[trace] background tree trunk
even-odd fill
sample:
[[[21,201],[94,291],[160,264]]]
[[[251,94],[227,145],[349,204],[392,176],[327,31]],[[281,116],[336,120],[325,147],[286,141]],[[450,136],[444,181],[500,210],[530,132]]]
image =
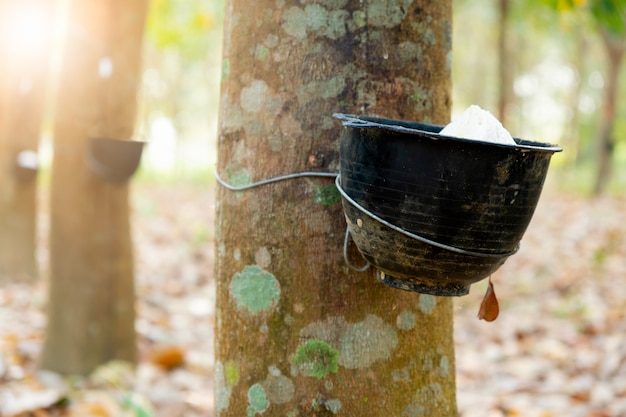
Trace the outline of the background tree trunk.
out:
[[[509,10],[509,0],[498,0],[498,66],[498,88],[497,111],[497,117],[502,124],[506,126],[506,110],[510,100],[512,79],[512,60],[508,45],[509,24],[508,20]]]
[[[626,40],[622,37],[616,38],[605,31],[601,31],[608,60],[608,73],[606,83],[605,83],[599,135],[597,141],[598,159],[597,157],[598,169],[594,189],[594,194],[598,195],[605,191],[612,169],[612,162],[614,146],[614,140],[612,136],[616,116],[617,98],[619,90],[619,78],[620,70],[624,54],[626,50]]]
[[[51,269],[48,310],[49,321],[42,359],[42,367],[64,373],[84,374],[110,359],[135,360],[133,257],[129,223],[128,186],[124,184],[108,183],[89,170],[85,162],[87,138],[101,137],[124,140],[132,137],[136,114],[136,92],[139,78],[141,47],[147,4],[146,0],[101,0],[85,1],[75,0],[71,4],[55,123],[55,154],[52,172],[50,249]]]
[[[25,151],[37,152],[41,131],[48,74],[52,32],[52,19],[55,15],[54,2],[46,0],[34,0],[14,1],[0,0],[0,55],[2,59],[0,66],[0,172],[0,267],[0,282],[19,279],[33,279],[37,274],[35,254],[36,238],[36,169],[17,166],[18,154]],[[29,27],[29,22],[36,26],[37,33],[24,33]]]
[[[218,416],[253,416],[258,413],[271,416],[456,416],[455,377],[451,299],[394,290],[377,283],[372,272],[355,273],[346,268],[342,255],[345,221],[335,186],[330,179],[306,178],[268,185],[238,193],[219,187],[217,228],[216,411]],[[449,1],[330,0],[307,4],[294,0],[280,2],[233,0],[227,3],[219,143],[219,172],[230,183],[241,184],[287,173],[312,170],[337,173],[340,124],[330,116],[335,112],[349,112],[445,124],[449,120],[451,85],[451,5]]]

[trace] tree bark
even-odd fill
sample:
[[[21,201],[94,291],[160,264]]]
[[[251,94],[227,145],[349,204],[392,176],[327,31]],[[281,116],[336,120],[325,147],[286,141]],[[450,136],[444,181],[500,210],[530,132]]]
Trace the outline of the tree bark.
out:
[[[372,272],[351,272],[342,258],[343,239],[346,225],[336,188],[330,179],[301,178],[234,193],[222,187],[218,190],[217,226],[216,409],[217,416],[267,415],[272,416],[456,416],[452,300],[387,288],[376,281]],[[304,4],[298,0],[249,2],[234,0],[227,3],[217,170],[226,181],[240,185],[274,176],[301,171],[338,172],[338,141],[342,128],[331,116],[334,112],[356,113],[445,124],[449,120],[451,87],[451,3],[447,1],[328,0]]]
[[[35,255],[36,243],[36,210],[37,170],[34,165],[18,166],[18,155],[25,151],[30,152],[32,157],[37,152],[41,132],[50,54],[50,40],[52,36],[52,18],[55,14],[52,1],[38,0],[11,1],[1,0],[0,5],[0,53],[2,60],[0,67],[0,169],[2,173],[0,177],[0,283],[9,281],[34,279],[37,275],[37,267]],[[37,26],[38,32],[27,34],[22,32],[29,21]]]
[[[52,169],[50,251],[50,279],[47,334],[42,357],[42,367],[62,373],[84,374],[101,364],[113,359],[134,361],[136,355],[134,321],[134,279],[132,248],[129,220],[128,185],[107,182],[90,170],[85,161],[88,138],[131,139],[136,116],[136,95],[141,65],[141,47],[147,0],[100,0],[84,1],[76,0],[71,3],[64,55],[64,62],[59,87],[54,133],[55,156]]]
[[[619,89],[619,78],[620,70],[626,48],[626,41],[623,37],[618,39],[605,31],[601,31],[608,59],[608,73],[605,85],[603,103],[602,107],[600,129],[597,141],[598,162],[598,169],[593,191],[594,195],[602,194],[605,190],[611,175],[612,169],[612,161],[614,146],[614,141],[612,134],[616,116],[617,97]]]

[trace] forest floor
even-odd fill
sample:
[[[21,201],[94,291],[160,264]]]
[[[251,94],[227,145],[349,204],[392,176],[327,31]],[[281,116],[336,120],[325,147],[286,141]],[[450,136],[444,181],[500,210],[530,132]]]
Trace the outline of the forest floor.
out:
[[[622,284],[626,276],[626,196],[609,196],[593,199],[562,193],[548,186],[518,252],[492,278],[500,304],[500,317],[492,323],[478,320],[476,316],[486,285],[485,281],[474,286],[470,295],[455,300],[455,329],[458,406],[461,417],[539,416],[598,417],[626,417],[626,285]],[[45,327],[44,305],[46,296],[45,279],[33,284],[9,284],[0,289],[0,416],[68,416],[205,417],[213,415],[213,328],[215,289],[213,278],[214,196],[211,188],[139,185],[133,188],[133,212],[138,302],[137,307],[140,362],[135,371],[120,363],[110,363],[87,378],[62,378],[50,372],[37,371],[36,361],[41,349]],[[47,263],[46,229],[42,227],[39,259],[42,265]],[[46,212],[41,213],[43,225],[47,223]]]

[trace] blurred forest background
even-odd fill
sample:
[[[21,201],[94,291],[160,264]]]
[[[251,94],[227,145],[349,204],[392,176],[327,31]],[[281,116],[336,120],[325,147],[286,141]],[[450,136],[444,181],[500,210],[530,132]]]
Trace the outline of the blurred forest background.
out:
[[[606,91],[611,81],[611,62],[603,32],[619,32],[614,43],[621,51],[616,83],[614,117],[610,135],[613,142],[615,170],[610,187],[615,191],[621,190],[625,180],[626,150],[626,67],[621,60],[624,48],[623,22],[603,15],[592,7],[596,3],[614,3],[623,8],[621,0],[596,1],[578,0],[495,0],[488,2],[473,0],[455,0],[453,37],[453,119],[471,104],[478,104],[495,114],[515,137],[560,144],[566,151],[555,156],[554,165],[568,178],[561,185],[583,193],[591,193],[598,162],[598,142],[602,132]],[[223,0],[152,0],[146,28],[143,57],[144,66],[139,95],[139,110],[135,139],[149,141],[140,171],[140,178],[171,181],[179,179],[210,182],[216,157],[215,144],[221,63]],[[44,169],[52,158],[50,124],[44,126],[41,154]],[[52,71],[58,71],[58,61],[53,60]],[[53,114],[53,108],[48,107],[48,115]]]
[[[587,193],[592,191],[594,168],[598,163],[598,142],[602,132],[607,87],[615,87],[616,100],[610,137],[613,143],[613,160],[616,167],[611,188],[618,191],[625,180],[623,167],[626,163],[626,77],[621,58],[624,48],[623,22],[618,18],[611,20],[612,2],[623,9],[621,0],[594,1],[580,0],[495,0],[488,2],[473,0],[454,0],[453,77],[453,119],[471,104],[479,104],[497,116],[515,137],[560,144],[566,151],[555,157],[554,164],[571,179],[563,186]],[[140,178],[172,181],[178,179],[211,182],[216,157],[215,144],[221,68],[222,26],[224,0],[152,0],[146,26],[143,56],[143,71],[139,94],[139,108],[135,139],[149,141],[140,171]],[[49,105],[43,131],[40,153],[44,173],[52,158],[51,124],[54,107]],[[613,42],[616,64],[611,64],[604,33],[615,33]],[[52,59],[52,75],[59,71],[59,56]],[[611,80],[611,65],[619,65],[616,81]],[[29,25],[20,30],[32,30]]]
[[[565,150],[553,157],[547,188],[519,254],[512,258],[494,280],[503,300],[503,318],[489,327],[474,318],[480,296],[462,298],[457,306],[457,364],[459,379],[459,407],[462,416],[556,415],[615,416],[626,414],[626,341],[624,335],[626,296],[614,283],[626,273],[626,230],[622,220],[626,198],[626,69],[623,56],[626,49],[625,0],[453,0],[453,116],[458,116],[469,104],[477,104],[495,114],[514,137],[559,144]],[[64,379],[38,368],[46,324],[45,304],[48,289],[51,173],[54,154],[55,115],[60,112],[66,92],[58,81],[62,71],[63,33],[72,0],[58,0],[16,15],[0,13],[2,43],[24,53],[49,53],[49,61],[36,65],[47,70],[40,126],[27,123],[18,126],[37,130],[36,141],[18,159],[27,176],[36,171],[37,218],[36,271],[0,277],[0,415],[152,416],[208,416],[212,409],[213,291],[213,198],[224,4],[226,0],[150,0],[145,23],[134,133],[128,138],[147,142],[139,171],[131,181],[130,200],[136,273],[138,369],[134,372],[123,363],[108,363],[87,376]],[[0,141],[17,132],[1,130],[11,103],[4,95],[0,104]],[[18,83],[21,92],[35,88],[29,80]],[[0,60],[0,77],[11,65],[7,60]],[[100,76],[109,72],[106,61],[100,61]],[[1,9],[18,1],[0,0]],[[515,276],[515,284],[503,278]]]

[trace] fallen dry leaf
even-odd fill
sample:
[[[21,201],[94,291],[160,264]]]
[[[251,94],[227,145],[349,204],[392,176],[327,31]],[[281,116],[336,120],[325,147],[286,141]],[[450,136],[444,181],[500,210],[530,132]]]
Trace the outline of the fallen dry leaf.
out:
[[[158,346],[160,347],[153,348],[148,358],[150,362],[167,370],[171,370],[183,365],[185,361],[185,353],[183,349],[177,346]]]

